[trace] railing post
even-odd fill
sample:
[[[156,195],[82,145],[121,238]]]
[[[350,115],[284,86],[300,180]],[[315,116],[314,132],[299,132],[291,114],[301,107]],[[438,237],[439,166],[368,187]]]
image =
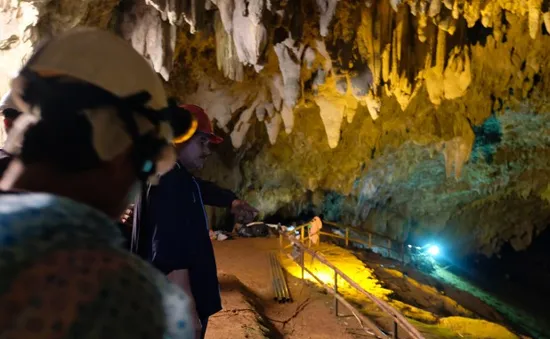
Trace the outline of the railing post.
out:
[[[334,303],[334,308],[336,317],[340,316],[339,315],[338,304],[338,300],[336,296],[338,295],[338,275],[336,271],[334,271],[334,288],[335,292]]]
[[[348,247],[349,243],[349,228],[346,228],[345,237],[345,246]]]
[[[372,248],[372,233],[369,233],[369,238],[368,242],[369,248]]]
[[[301,250],[301,259],[300,257],[301,265],[301,279],[304,280],[304,266],[305,262],[304,257],[304,252],[305,252],[302,248]]]
[[[279,243],[280,251],[284,250],[283,249],[283,235],[281,231],[280,230],[279,237]]]
[[[396,321],[394,319],[393,326],[392,338],[397,339],[398,339],[398,325]]]
[[[303,243],[304,243],[305,235],[305,227],[307,226],[302,226],[301,229],[301,237],[300,241]]]

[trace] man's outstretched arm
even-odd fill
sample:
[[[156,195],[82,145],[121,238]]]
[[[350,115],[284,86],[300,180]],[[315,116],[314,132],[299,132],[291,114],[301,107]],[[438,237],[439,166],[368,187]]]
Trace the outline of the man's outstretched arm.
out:
[[[258,214],[258,210],[253,207],[245,201],[240,199],[230,190],[222,188],[212,182],[196,178],[198,184],[201,191],[202,200],[205,205],[230,208],[235,217],[237,222],[244,224],[251,222]]]
[[[197,178],[194,178],[199,186],[201,193],[202,198],[205,205],[220,207],[224,207],[229,208],[234,200],[238,199],[236,194],[230,190],[222,188],[215,183]]]

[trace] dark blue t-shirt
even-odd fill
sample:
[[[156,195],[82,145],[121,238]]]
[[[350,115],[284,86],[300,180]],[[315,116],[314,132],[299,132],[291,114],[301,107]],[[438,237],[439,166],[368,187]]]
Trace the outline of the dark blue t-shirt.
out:
[[[145,255],[152,264],[166,274],[176,270],[187,269],[189,273],[192,293],[195,300],[199,318],[206,318],[222,309],[216,265],[213,248],[209,235],[208,224],[203,202],[199,186],[195,178],[182,167],[178,166],[160,178],[159,184],[150,188],[148,196],[148,205],[145,225],[150,231],[152,240],[140,255]]]

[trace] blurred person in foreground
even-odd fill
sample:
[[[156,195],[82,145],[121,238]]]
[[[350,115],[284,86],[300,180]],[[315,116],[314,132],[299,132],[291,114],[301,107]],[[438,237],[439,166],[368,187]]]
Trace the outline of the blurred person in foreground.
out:
[[[192,173],[202,169],[206,160],[211,154],[210,145],[222,143],[223,139],[214,135],[211,122],[203,109],[194,105],[181,105],[182,110],[193,114],[198,124],[197,131],[189,140],[176,143],[175,147],[178,155],[178,162],[173,169],[161,177],[158,185],[151,187],[145,194],[147,200],[144,206],[141,201],[136,204],[134,235],[132,242],[132,250],[150,262],[185,291],[192,294],[196,308],[195,322],[201,325],[200,337],[204,339],[209,317],[222,309],[214,252],[210,237],[207,216],[203,205],[209,205],[230,208],[237,222],[246,224],[252,221],[259,212],[243,200],[239,200],[233,192],[219,187],[213,183],[195,178]]]
[[[172,168],[176,158],[171,143],[176,125],[189,138],[197,125],[191,114],[178,116],[178,125],[172,118],[172,110],[159,77],[144,59],[125,41],[108,32],[95,29],[77,29],[51,39],[39,47],[11,83],[11,97],[22,114],[16,121],[6,143],[6,150],[15,156],[0,183],[0,334],[6,338],[154,338],[195,338],[196,330],[191,319],[192,311],[190,298],[158,271],[121,247],[122,237],[115,222],[144,182]]]
[[[16,107],[12,100],[9,91],[0,100],[0,112],[4,118],[4,128],[7,134],[9,133],[12,127],[14,122],[21,113]],[[13,158],[12,154],[8,153],[4,149],[0,149],[0,178],[2,177],[9,164]]]

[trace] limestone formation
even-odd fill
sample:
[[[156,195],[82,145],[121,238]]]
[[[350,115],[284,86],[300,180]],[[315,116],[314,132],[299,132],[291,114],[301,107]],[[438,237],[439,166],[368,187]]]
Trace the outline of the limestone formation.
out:
[[[0,0],[0,92],[4,92],[12,75],[40,39],[77,25],[92,25],[114,29],[129,41],[167,82],[167,90],[182,101],[203,106],[218,129],[230,140],[220,154],[211,176],[231,180],[232,186],[266,213],[293,216],[305,211],[326,214],[333,219],[386,233],[393,238],[403,240],[412,235],[437,235],[464,253],[475,251],[493,255],[506,243],[521,251],[545,229],[550,212],[548,117],[549,105],[550,7],[547,0],[389,0],[349,1],[327,0],[144,0],[28,1]]]

